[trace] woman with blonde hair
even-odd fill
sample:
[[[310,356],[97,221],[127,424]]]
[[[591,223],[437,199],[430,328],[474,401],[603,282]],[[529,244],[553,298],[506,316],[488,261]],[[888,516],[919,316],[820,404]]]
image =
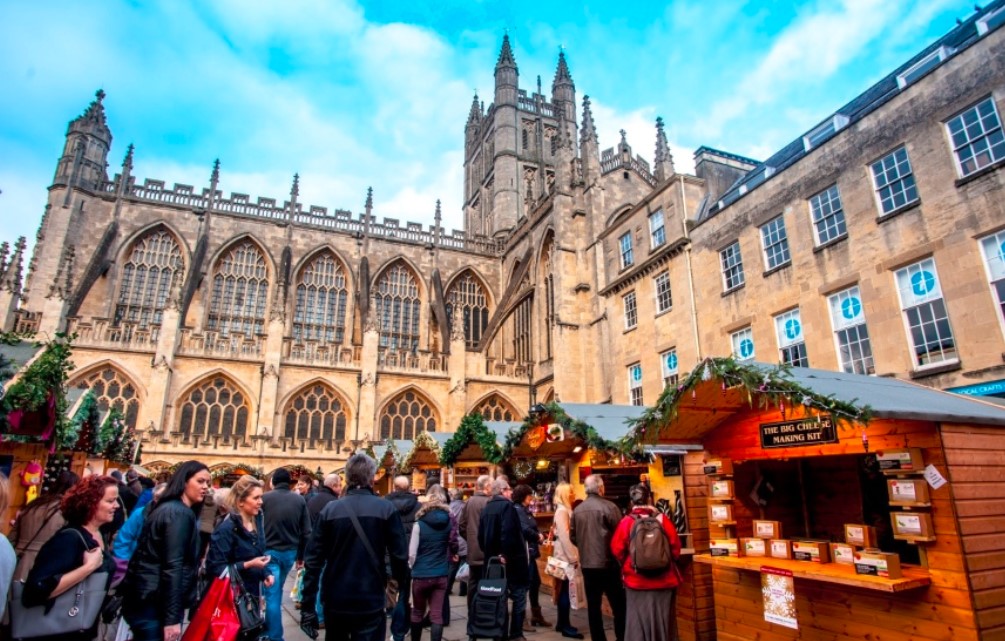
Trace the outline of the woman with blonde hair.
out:
[[[237,567],[241,578],[248,591],[256,597],[260,596],[260,583],[270,587],[275,579],[266,569],[270,559],[265,553],[266,547],[263,516],[261,511],[264,482],[251,475],[243,475],[232,487],[226,497],[226,503],[230,508],[230,514],[218,524],[212,535],[206,560],[206,572],[209,577],[219,576],[225,567],[232,565]]]
[[[578,571],[579,555],[578,550],[571,540],[570,535],[570,528],[573,509],[572,505],[573,493],[569,483],[560,483],[555,490],[555,503],[553,555],[559,559],[568,563]],[[583,639],[584,635],[571,625],[570,614],[569,581],[556,579],[554,588],[557,595],[557,608],[558,612],[556,628],[565,638]]]

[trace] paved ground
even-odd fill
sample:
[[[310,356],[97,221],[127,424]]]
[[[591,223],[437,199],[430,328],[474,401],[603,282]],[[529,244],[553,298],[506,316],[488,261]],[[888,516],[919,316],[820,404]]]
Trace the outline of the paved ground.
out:
[[[467,623],[466,599],[455,595],[451,597],[451,625],[444,630],[443,641],[467,641],[466,627]],[[287,583],[284,593],[284,629],[285,641],[309,641],[308,637],[299,629],[299,612],[288,596],[293,586],[291,578]],[[538,628],[535,633],[526,633],[528,641],[562,641],[563,637],[552,628]],[[573,624],[589,639],[589,631],[585,610],[574,611],[571,616]],[[554,624],[556,617],[555,608],[552,604],[550,595],[541,594],[542,609],[546,619]],[[614,641],[611,619],[605,617],[606,628],[611,631],[607,633],[608,641]],[[423,634],[423,641],[429,641],[429,632],[427,628]],[[325,630],[322,630],[318,641],[324,641]],[[390,637],[389,628],[386,636]]]

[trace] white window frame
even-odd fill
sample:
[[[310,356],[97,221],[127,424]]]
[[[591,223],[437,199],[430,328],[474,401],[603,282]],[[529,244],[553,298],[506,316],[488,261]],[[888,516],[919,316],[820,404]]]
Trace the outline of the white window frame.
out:
[[[634,290],[627,293],[623,296],[623,307],[626,331],[631,330],[636,328],[638,323],[637,298]]]
[[[897,289],[907,341],[911,351],[913,369],[917,371],[938,367],[959,362],[959,344],[952,327],[947,304],[941,288],[941,280],[938,274],[934,258],[930,257],[893,271],[894,283]],[[932,305],[937,301],[941,301],[945,314],[945,319],[953,346],[954,355],[925,363],[920,362],[918,347],[915,343],[913,330],[908,314],[911,310],[918,309],[923,305]],[[928,270],[934,277],[934,288],[924,294],[925,300],[917,303],[906,298],[902,285],[901,273],[913,280],[913,275]],[[945,354],[940,346],[939,352]]]
[[[976,26],[979,37],[987,34],[991,29],[988,24],[996,20],[1005,19],[1005,7],[1002,7],[986,15],[977,21]],[[995,25],[996,27],[1000,25]]]
[[[796,366],[809,367],[809,361],[806,346],[805,333],[801,318],[800,310],[798,307],[777,315],[773,318],[779,350],[779,362]],[[801,345],[801,355],[805,363],[796,363],[784,358],[786,350],[798,349]],[[788,322],[793,320],[799,325],[799,336],[795,339],[790,339],[786,334]]]
[[[741,249],[738,239],[719,251],[720,257],[720,265],[723,282],[723,291],[728,292],[740,288],[745,284],[745,277]],[[729,281],[728,271],[735,268],[738,280],[731,285]],[[736,260],[732,264],[728,263],[728,259],[735,255]]]
[[[978,240],[993,302],[995,303],[995,310],[1001,331],[1005,336],[1005,230],[984,237]],[[989,254],[989,245],[998,253],[994,255]],[[1001,283],[1001,289],[997,286]]]
[[[819,247],[846,238],[848,234],[847,223],[847,217],[844,211],[840,191],[836,183],[809,197],[809,213],[814,236],[815,246]],[[827,220],[840,218],[839,222],[833,226],[836,230],[843,224],[844,230],[831,236],[825,240],[821,239],[819,224]],[[823,198],[826,194],[831,205],[831,212],[818,220],[817,215],[822,211],[824,203]],[[833,190],[835,197],[831,198],[828,194]],[[827,224],[824,229],[830,229],[832,225]],[[836,208],[832,205],[836,203]]]
[[[660,354],[661,370],[664,383],[664,386],[674,385],[677,384],[679,375],[679,361],[676,348],[672,348],[665,351]],[[668,360],[672,355],[674,366],[670,367]]]
[[[808,152],[812,149],[818,147],[849,124],[849,118],[841,114],[834,114],[833,116],[813,129],[806,133],[803,137],[804,151]]]
[[[920,197],[910,158],[905,145],[901,145],[869,164],[870,174],[872,178],[875,195],[880,217],[884,217],[920,201]],[[900,191],[905,197],[905,202],[888,210],[885,208],[882,190],[887,189],[898,183],[901,185]],[[888,177],[892,171],[885,166],[885,161],[891,157],[895,158],[892,170],[897,172],[897,177],[883,184],[879,184],[880,174],[877,174],[877,165],[879,165],[881,174],[884,178]],[[907,173],[900,174],[902,167],[895,157],[897,153],[902,151],[904,155],[904,160],[907,166]],[[914,191],[914,199],[906,200],[907,194],[911,187]],[[910,187],[904,187],[908,182],[909,178]],[[891,203],[896,199],[891,197]]]
[[[848,373],[855,373],[867,375],[876,373],[875,358],[873,353],[860,288],[856,285],[834,293],[828,296],[828,306],[837,358],[842,370]],[[849,356],[849,361],[845,361],[842,357],[842,351],[846,346],[842,344],[840,333],[855,330],[856,336],[856,345],[860,348],[864,345],[868,347],[868,357],[864,355],[857,360],[851,352],[851,341],[847,344]],[[859,306],[858,314],[847,321],[853,321],[857,316],[861,316],[861,322],[852,322],[838,321],[834,313],[843,307],[844,302],[852,298],[857,299]],[[866,337],[863,341],[862,337],[863,332]]]
[[[784,214],[780,214],[765,223],[760,228],[762,245],[762,249],[765,266],[765,271],[771,271],[788,265],[792,263],[791,252],[787,237],[787,231],[784,220]],[[769,252],[769,248],[774,248],[776,247],[783,247],[779,252],[784,254],[785,259],[773,265],[771,256],[775,255]],[[769,227],[777,223],[779,224],[775,228],[777,239],[773,242],[769,243],[768,232],[769,234]],[[780,233],[776,232],[780,229]]]
[[[628,366],[627,370],[628,376],[628,381],[629,403],[634,406],[644,406],[643,395],[643,375],[641,363],[637,362]],[[638,376],[634,376],[637,370]]]
[[[619,246],[620,262],[621,270],[634,265],[632,236],[630,230],[621,235],[618,240]]]
[[[731,344],[733,356],[737,361],[753,361],[756,357],[756,345],[754,342],[751,325],[731,333]],[[745,357],[741,354],[743,340],[750,340],[751,351],[749,355]]]
[[[944,61],[952,53],[951,49],[943,45],[930,53],[909,68],[897,75],[897,80],[898,86],[902,89],[915,82]],[[917,75],[920,71],[922,75]],[[932,64],[934,60],[936,64]]]
[[[672,293],[672,289],[670,285],[669,270],[664,270],[656,275],[653,279],[656,311],[657,315],[670,311],[673,306]],[[665,288],[661,288],[661,279],[663,279],[665,284]],[[666,305],[664,306],[663,294],[665,294]]]
[[[996,129],[1000,136],[1005,135],[1005,129],[1003,129],[1001,115],[993,95],[989,95],[957,113],[945,122],[946,131],[960,178],[965,178],[978,172],[987,167],[991,166],[1005,158],[1005,144],[999,147],[998,156],[992,156],[991,151],[996,148],[988,143],[987,152],[991,159],[985,164],[975,167],[969,171],[964,171],[959,153],[961,149],[974,146],[976,141],[981,140],[985,141],[995,133]],[[966,114],[973,110],[979,112],[979,108],[986,103],[990,103],[993,114],[997,121],[997,127],[990,130],[985,130],[983,121],[981,121],[981,136],[971,139],[968,135],[965,144],[957,145],[952,132],[952,123],[959,119],[963,119]],[[979,156],[975,155],[971,158]]]
[[[649,215],[649,222],[651,249],[656,249],[666,244],[666,239],[665,218],[663,210],[660,209]],[[654,228],[654,221],[659,220],[659,226]],[[657,235],[660,237],[658,240]]]

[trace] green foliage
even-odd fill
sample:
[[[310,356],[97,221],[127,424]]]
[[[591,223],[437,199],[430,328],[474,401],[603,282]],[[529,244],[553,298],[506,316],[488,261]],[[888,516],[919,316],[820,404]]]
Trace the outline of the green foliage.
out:
[[[226,465],[211,471],[211,475],[214,480],[220,480],[231,474],[242,473],[252,476],[262,481],[266,476],[263,468],[241,463],[233,465]]]
[[[45,406],[51,393],[55,400],[56,422],[54,434],[58,435],[66,431],[67,417],[66,381],[74,366],[71,360],[71,344],[75,336],[58,333],[55,339],[47,343],[36,343],[44,351],[21,372],[20,377],[10,386],[0,403],[0,414],[6,427],[6,417],[12,410],[19,409],[26,412],[38,411]],[[0,335],[0,342],[7,344],[15,344],[20,338],[8,333]]]
[[[697,365],[684,380],[675,386],[667,386],[654,405],[646,410],[635,422],[624,445],[636,448],[642,444],[655,442],[662,431],[680,416],[682,402],[689,396],[693,397],[695,387],[701,383],[715,380],[720,382],[723,390],[739,387],[745,390],[748,404],[764,409],[773,404],[782,409],[800,407],[806,412],[813,410],[833,416],[835,423],[868,423],[873,413],[870,406],[856,404],[857,399],[844,401],[829,395],[823,395],[796,382],[791,375],[791,366],[779,365],[771,368],[736,361],[732,358],[708,358]]]
[[[559,424],[574,437],[584,442],[585,446],[591,450],[622,454],[629,453],[622,441],[614,442],[603,439],[591,425],[571,417],[556,403],[551,403],[545,406],[545,417],[528,417],[521,426],[507,434],[503,448],[504,458],[509,459],[514,451],[519,445],[528,431],[543,424]]]
[[[482,416],[477,413],[472,413],[463,418],[457,431],[440,449],[439,460],[442,465],[449,466],[454,464],[465,447],[472,443],[476,443],[482,450],[486,461],[497,465],[505,459],[502,448],[496,443],[496,434],[487,428]]]
[[[93,433],[100,420],[100,412],[97,397],[92,391],[88,391],[83,398],[77,411],[67,423],[62,431],[58,431],[56,436],[57,440],[56,448],[60,450],[69,450],[78,449],[77,444],[83,436],[86,440],[85,433],[91,429],[92,435],[89,442],[93,443]],[[90,446],[85,450],[79,450],[90,452]]]

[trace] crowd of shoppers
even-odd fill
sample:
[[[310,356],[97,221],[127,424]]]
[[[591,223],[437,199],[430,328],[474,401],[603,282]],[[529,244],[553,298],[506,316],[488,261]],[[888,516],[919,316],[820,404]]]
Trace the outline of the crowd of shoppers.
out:
[[[197,460],[181,463],[167,481],[156,487],[132,473],[124,477],[62,473],[53,488],[20,512],[8,541],[0,543],[0,604],[14,579],[23,582],[23,606],[44,612],[56,598],[99,571],[106,589],[121,596],[121,614],[135,641],[178,641],[185,621],[203,595],[197,588],[198,577],[216,578],[229,568],[252,596],[264,603],[265,636],[274,641],[283,641],[282,588],[293,567],[303,567],[301,627],[315,637],[327,618],[340,623],[327,631],[330,640],[385,641],[389,614],[391,641],[421,641],[425,627],[430,627],[430,641],[440,641],[451,617],[449,600],[459,567],[466,562],[471,572],[460,584],[470,603],[490,559],[498,559],[506,568],[508,611],[506,640],[526,641],[525,634],[547,625],[540,603],[541,575],[537,567],[545,537],[529,507],[534,499],[530,486],[511,487],[506,476],[478,477],[472,497],[431,484],[421,501],[405,476],[394,478],[394,491],[381,499],[373,490],[376,462],[364,453],[351,456],[343,476],[330,473],[317,488],[280,467],[272,475],[267,493],[264,482],[250,475],[241,476],[230,489],[212,490],[209,469]],[[605,596],[613,612],[615,641],[677,641],[674,606],[679,577],[676,565],[640,571],[633,559],[633,530],[641,521],[658,522],[674,562],[680,556],[680,540],[671,521],[652,507],[647,486],[640,484],[630,488],[631,508],[626,516],[606,497],[601,475],[584,478],[586,499],[574,507],[572,486],[564,482],[555,489],[551,554],[569,570],[564,580],[547,576],[557,608],[556,630],[566,638],[583,639],[584,635],[570,623],[570,580],[582,579],[591,640],[607,641],[601,607]],[[51,638],[91,641],[97,636],[98,620],[88,629]],[[7,480],[0,475],[0,510],[8,501]],[[389,584],[398,588],[392,605],[387,602]]]

